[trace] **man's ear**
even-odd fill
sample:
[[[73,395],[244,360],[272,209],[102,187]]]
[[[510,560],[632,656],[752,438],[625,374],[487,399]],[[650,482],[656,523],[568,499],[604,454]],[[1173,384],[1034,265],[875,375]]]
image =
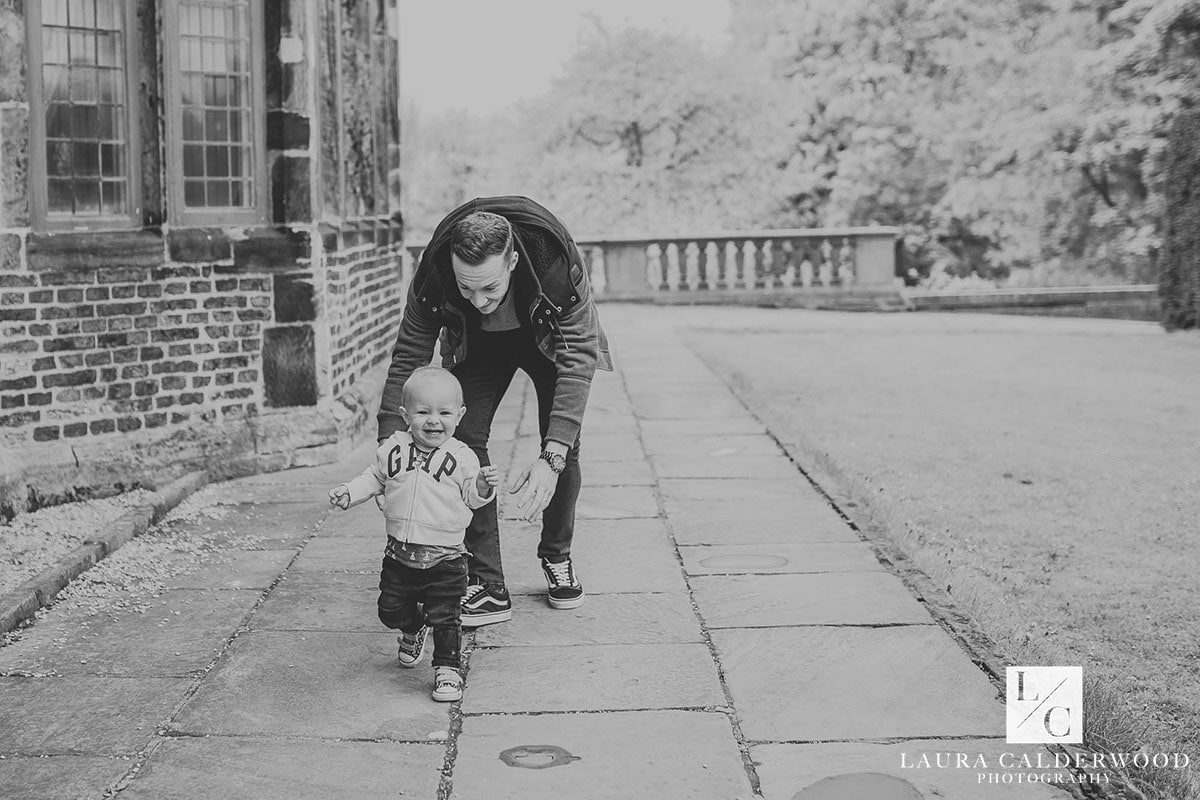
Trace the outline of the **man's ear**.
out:
[[[513,271],[519,260],[519,255],[518,251],[514,248],[510,256],[508,267],[509,272]]]

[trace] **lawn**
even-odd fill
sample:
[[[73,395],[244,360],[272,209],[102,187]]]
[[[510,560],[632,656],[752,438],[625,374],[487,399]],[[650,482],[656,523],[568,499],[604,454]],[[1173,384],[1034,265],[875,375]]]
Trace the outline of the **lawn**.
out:
[[[1148,724],[1157,742],[1176,745],[1200,763],[1200,356],[1200,335],[1164,333],[1153,324],[1093,320],[926,314],[859,315],[779,310],[689,310],[680,311],[681,333],[706,362],[730,382],[781,441],[795,443],[811,460],[826,459],[847,492],[870,509],[908,553],[995,639],[1011,663],[1082,664],[1087,676],[1101,679],[1112,701]]]

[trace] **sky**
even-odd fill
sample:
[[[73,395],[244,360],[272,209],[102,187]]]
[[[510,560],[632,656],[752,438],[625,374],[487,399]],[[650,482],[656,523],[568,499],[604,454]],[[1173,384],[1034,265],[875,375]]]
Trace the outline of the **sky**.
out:
[[[420,110],[435,112],[457,107],[488,113],[545,90],[593,15],[610,27],[635,26],[693,35],[714,43],[724,36],[730,15],[728,0],[399,0],[401,96],[414,102]]]

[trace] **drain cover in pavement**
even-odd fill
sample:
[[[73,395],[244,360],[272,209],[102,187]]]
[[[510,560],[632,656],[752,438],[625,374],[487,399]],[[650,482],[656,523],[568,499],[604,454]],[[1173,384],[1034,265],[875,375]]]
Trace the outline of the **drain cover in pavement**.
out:
[[[568,764],[581,758],[560,747],[551,745],[526,745],[506,749],[500,753],[499,757],[507,766],[531,769],[544,769]]]
[[[793,796],[792,800],[923,800],[923,795],[911,784],[903,779],[880,773],[854,773],[828,777],[809,786]]]
[[[747,554],[732,554],[726,555],[711,556],[700,560],[700,564],[705,567],[715,569],[733,569],[742,570],[775,568],[784,566],[789,563],[788,559],[773,555]]]

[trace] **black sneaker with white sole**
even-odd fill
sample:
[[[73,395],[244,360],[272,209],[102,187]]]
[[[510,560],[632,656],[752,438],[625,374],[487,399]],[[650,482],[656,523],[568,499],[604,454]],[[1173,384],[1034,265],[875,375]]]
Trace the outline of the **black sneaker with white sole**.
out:
[[[541,564],[548,588],[548,602],[551,607],[557,609],[572,609],[581,605],[584,598],[584,590],[575,573],[571,559],[568,557],[561,561],[553,562],[545,558],[541,558]]]
[[[461,611],[461,625],[465,628],[473,628],[510,620],[512,615],[512,604],[506,589],[496,590],[482,584],[470,584],[462,600]]]

